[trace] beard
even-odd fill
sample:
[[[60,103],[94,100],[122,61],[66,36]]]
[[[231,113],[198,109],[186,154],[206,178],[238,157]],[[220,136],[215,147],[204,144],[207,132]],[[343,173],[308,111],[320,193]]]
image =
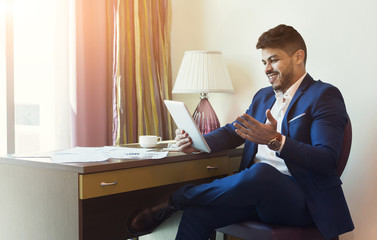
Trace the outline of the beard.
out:
[[[280,80],[281,81],[274,82],[277,84],[272,84],[272,86],[273,90],[278,91],[282,91],[284,92],[289,89],[289,88],[292,84],[294,81],[293,77],[294,75],[293,63],[291,62],[288,66],[285,72],[283,73],[279,71],[271,71],[266,74],[277,74],[277,75]]]

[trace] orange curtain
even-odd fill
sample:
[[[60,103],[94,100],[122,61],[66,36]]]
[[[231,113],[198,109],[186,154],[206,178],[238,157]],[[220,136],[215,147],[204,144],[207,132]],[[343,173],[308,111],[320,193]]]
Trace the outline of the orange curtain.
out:
[[[160,136],[165,140],[173,138],[172,121],[163,103],[163,99],[171,99],[171,68],[170,49],[171,5],[170,0],[107,0],[109,39],[109,76],[112,80],[112,87],[113,145],[138,142],[138,136],[147,134]]]
[[[111,145],[112,141],[111,130],[108,126],[111,120],[108,114],[109,110],[111,96],[108,91],[108,84],[109,86],[107,67],[107,33],[108,29],[107,24],[107,19],[106,2],[102,1],[84,0],[75,0],[76,22],[75,28],[76,34],[76,43],[74,51],[76,55],[74,59],[69,59],[70,64],[76,65],[71,72],[76,73],[74,77],[70,77],[71,96],[63,96],[69,103],[71,107],[71,116],[72,146],[88,146],[92,147],[99,146]],[[65,66],[64,63],[59,61],[61,69]],[[62,119],[59,114],[56,118]],[[56,58],[61,59],[60,54]],[[57,91],[62,92],[64,88]],[[69,44],[69,48],[73,47]]]

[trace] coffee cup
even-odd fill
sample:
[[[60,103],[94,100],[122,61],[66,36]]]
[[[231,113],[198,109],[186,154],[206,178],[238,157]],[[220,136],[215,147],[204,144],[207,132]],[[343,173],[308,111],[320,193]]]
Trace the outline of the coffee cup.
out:
[[[139,137],[139,142],[140,146],[144,148],[155,147],[162,139],[163,138],[153,135],[142,135],[140,136]]]

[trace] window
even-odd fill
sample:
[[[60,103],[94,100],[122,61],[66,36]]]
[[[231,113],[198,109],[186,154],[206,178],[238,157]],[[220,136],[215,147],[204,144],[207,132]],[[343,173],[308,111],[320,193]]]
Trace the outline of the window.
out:
[[[74,31],[71,27],[70,17],[74,10],[74,1],[46,0],[0,0],[1,11],[0,16],[0,92],[1,99],[0,112],[0,153],[24,153],[49,151],[69,147],[70,143],[69,134],[61,134],[69,129],[69,95],[70,61],[72,54],[70,40]],[[13,18],[13,25],[10,31],[5,31],[6,27],[12,26],[12,20],[6,20],[6,13]],[[13,46],[13,56],[7,55],[5,50]],[[14,138],[8,133],[14,131]]]

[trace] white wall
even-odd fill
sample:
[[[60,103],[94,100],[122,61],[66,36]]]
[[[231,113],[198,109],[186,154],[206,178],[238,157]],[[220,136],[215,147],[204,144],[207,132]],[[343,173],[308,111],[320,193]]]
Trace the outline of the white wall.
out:
[[[353,232],[342,235],[341,239],[376,239],[377,235],[377,173],[377,149],[375,145],[377,133],[377,115],[375,99],[376,88],[377,48],[377,2],[371,0],[349,1],[320,0],[312,1],[291,0],[281,1],[277,0],[267,1],[245,0],[172,0],[172,51],[173,79],[175,80],[184,51],[188,50],[209,49],[222,51],[236,90],[235,94],[214,93],[210,95],[210,100],[222,124],[232,121],[247,108],[255,92],[260,88],[269,84],[264,74],[259,51],[255,49],[256,42],[261,33],[281,23],[294,26],[303,36],[306,41],[308,49],[307,71],[315,78],[334,84],[342,91],[353,126],[353,144],[349,162],[342,177],[344,189],[356,228]],[[199,101],[199,96],[192,94],[174,94],[173,99],[185,101],[192,112]]]

